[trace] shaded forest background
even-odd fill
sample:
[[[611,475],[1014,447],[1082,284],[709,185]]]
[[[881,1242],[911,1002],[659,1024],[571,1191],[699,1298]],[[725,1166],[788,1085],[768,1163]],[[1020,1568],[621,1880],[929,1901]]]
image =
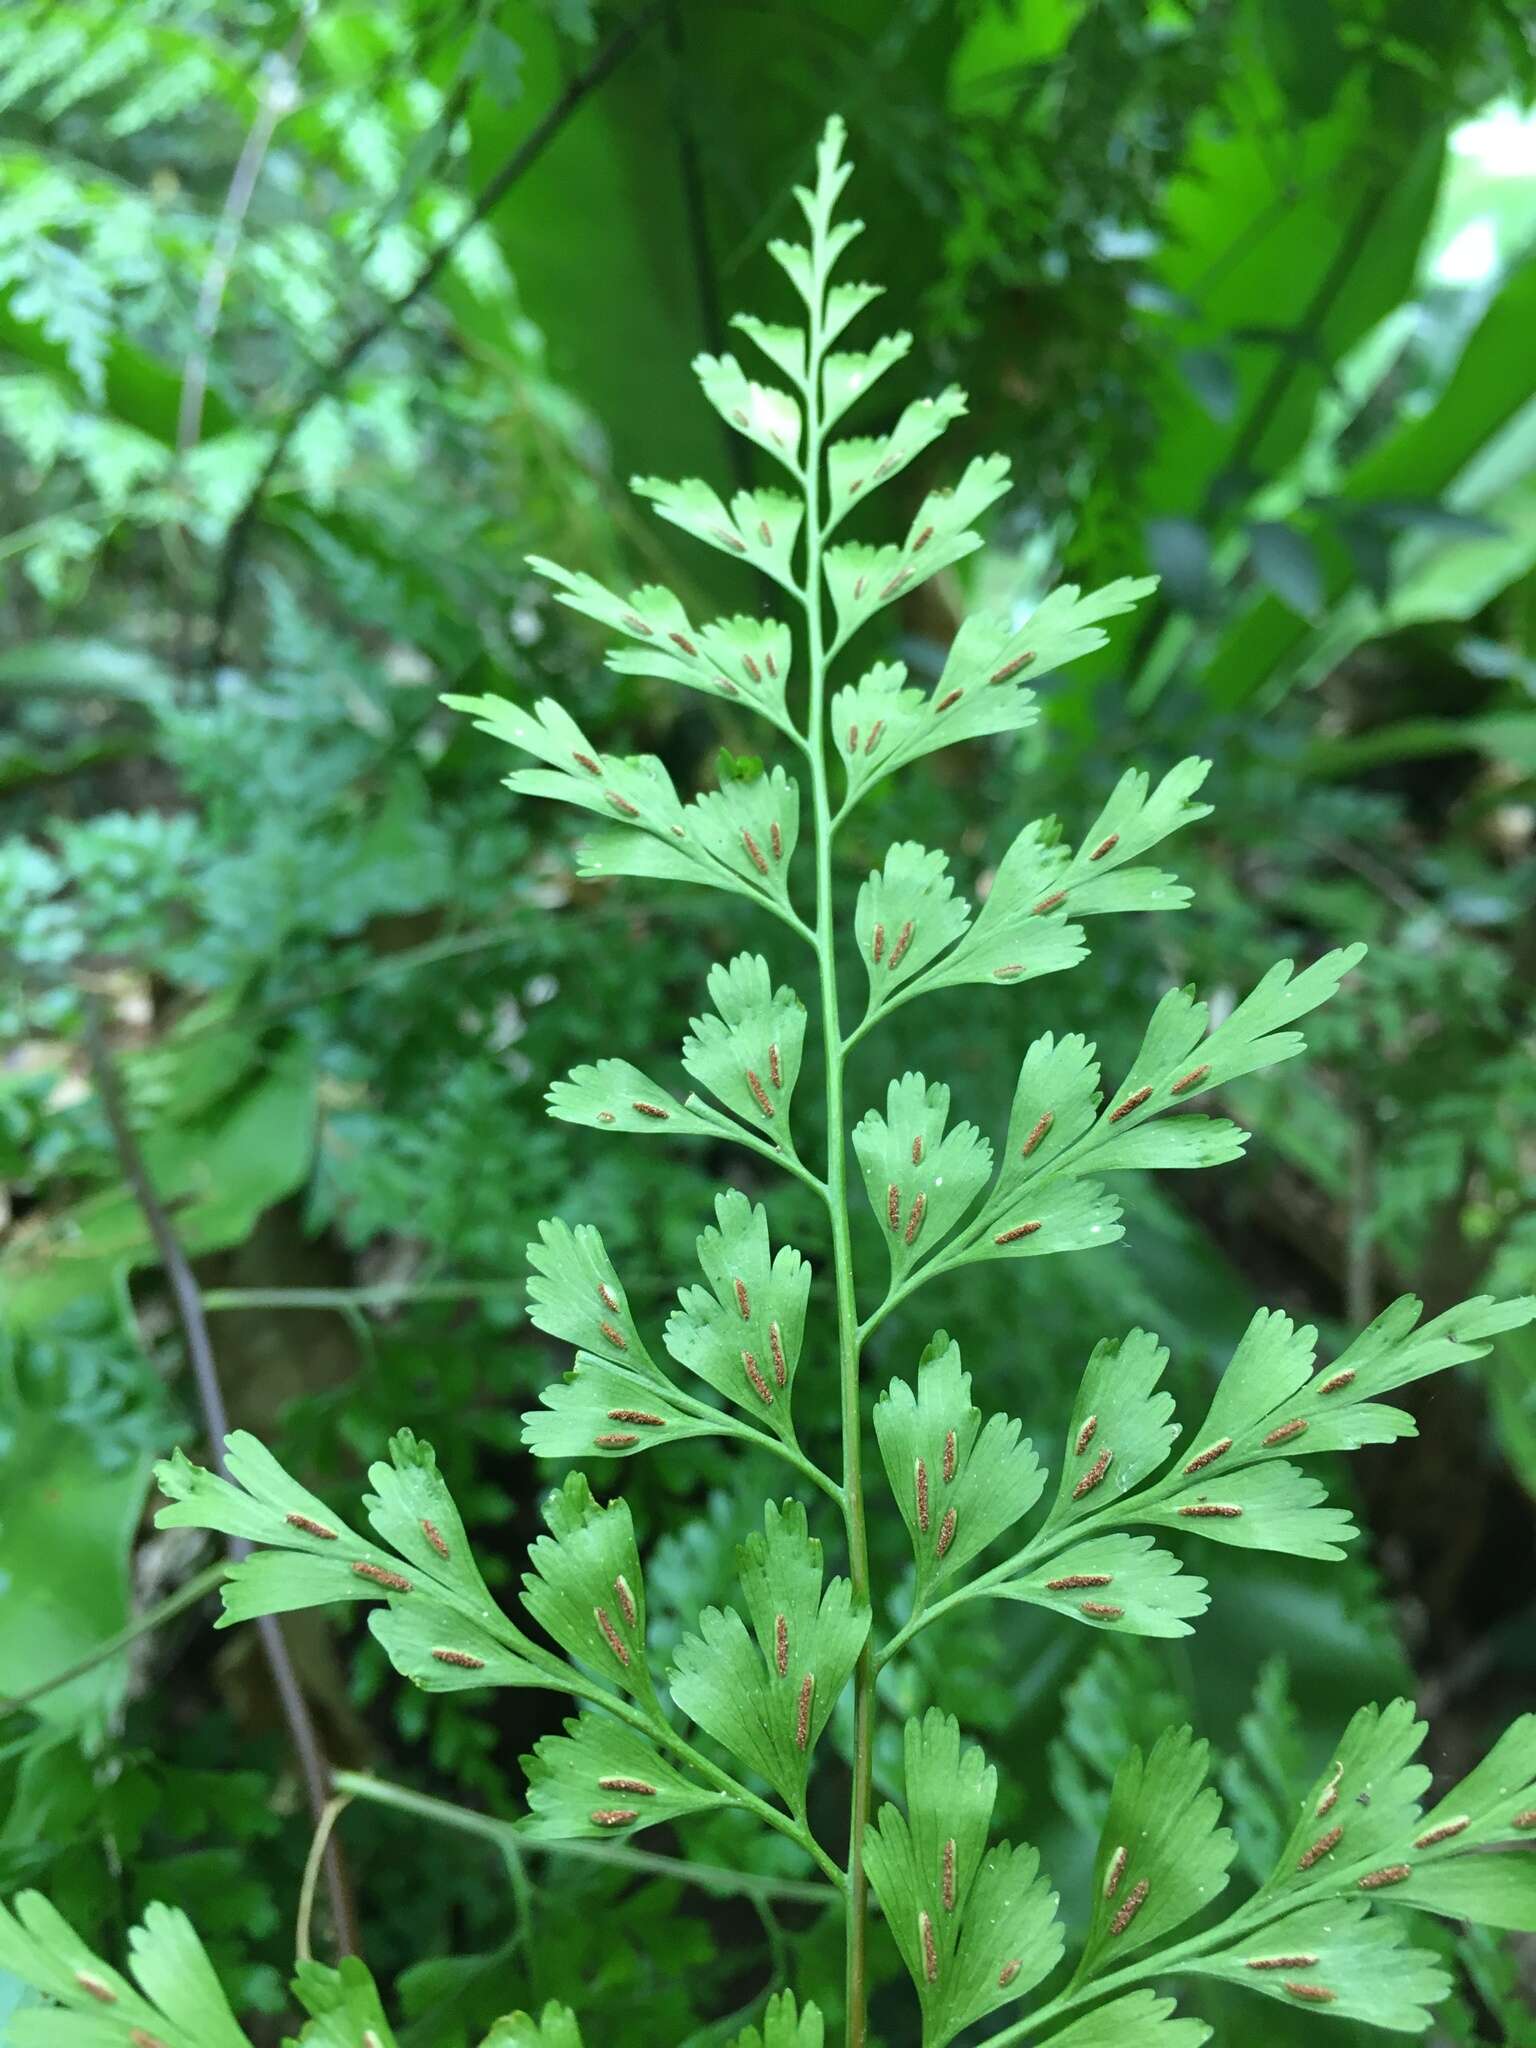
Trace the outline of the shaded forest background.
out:
[[[1142,1321],[1171,1343],[1178,1389],[1207,1386],[1259,1299],[1341,1333],[1411,1286],[1431,1305],[1536,1284],[1531,1011],[1536,969],[1536,39],[1514,0],[821,0],[821,4],[199,0],[15,0],[0,16],[0,1156],[0,1693],[0,1888],[36,1883],[108,1950],[151,1897],[187,1905],[246,2011],[279,2014],[310,1819],[254,1631],[214,1637],[209,1602],[177,1604],[213,1553],[151,1528],[150,1460],[206,1428],[157,1256],[103,1103],[113,1078],[204,1294],[227,1405],[312,1483],[347,1495],[400,1421],[431,1440],[491,1563],[514,1575],[551,1478],[519,1449],[519,1413],[565,1361],[522,1316],[523,1247],[545,1214],[592,1221],[659,1314],[733,1158],[593,1142],[543,1115],[544,1086],[575,1061],[676,1045],[736,927],[719,907],[574,881],[566,823],[504,792],[495,748],[440,708],[441,691],[558,695],[611,748],[657,752],[686,792],[748,731],[602,666],[600,641],[525,569],[530,549],[613,579],[665,580],[705,613],[758,595],[679,549],[624,489],[632,473],[752,480],[688,374],[739,305],[771,311],[783,287],[765,253],[828,111],[846,115],[867,232],[857,256],[919,343],[881,404],[954,378],[972,394],[958,452],[1004,450],[1020,482],[986,553],[904,609],[896,652],[931,676],[967,605],[1155,570],[1162,593],[1103,653],[1048,679],[1035,732],[947,757],[868,804],[846,837],[858,873],[897,835],[950,846],[981,876],[1029,815],[1089,816],[1125,765],[1213,754],[1215,816],[1180,848],[1193,910],[1101,936],[1092,979],[904,1014],[851,1075],[854,1103],[919,1054],[978,1122],[994,1116],[1027,1035],[1080,1027],[1120,1054],[1161,990],[1187,979],[1232,998],[1277,956],[1367,937],[1371,960],[1314,1032],[1315,1055],[1223,1104],[1259,1132],[1243,1164],[1135,1193],[1126,1248],[1027,1285],[1000,1266],[933,1300],[994,1402],[1050,1437],[1093,1342]],[[896,1704],[954,1706],[1003,1769],[1001,1817],[1080,1880],[1120,1750],[1188,1712],[1215,1740],[1250,1864],[1261,1863],[1282,1799],[1357,1701],[1411,1688],[1433,1718],[1435,1767],[1462,1770],[1536,1693],[1536,1347],[1517,1334],[1494,1367],[1421,1389],[1421,1437],[1331,1478],[1370,1533],[1348,1565],[1217,1564],[1213,1621],[1189,1643],[1099,1646],[1021,1608],[920,1638]],[[706,2042],[797,1953],[799,1982],[825,2001],[840,1972],[837,1928],[561,1853],[515,1856],[359,1801],[340,1825],[367,1956],[396,1986],[411,2048],[459,2048],[506,2008],[581,1988],[590,2039]],[[554,1711],[536,1696],[426,1698],[397,1684],[365,1630],[300,1616],[288,1634],[328,1753],[405,1786],[515,1818],[517,1762]],[[628,1469],[661,1651],[714,1598],[774,1476],[696,1448]],[[1425,1929],[1460,1967],[1441,2041],[1536,2043],[1529,1949]],[[725,1815],[668,1845],[707,1863],[775,1868],[775,1852]],[[881,1334],[874,1376],[910,1366],[930,1332],[928,1304]],[[877,1581],[898,1584],[906,1539],[894,1514],[875,1524]],[[789,1194],[778,1234],[816,1247],[815,1218]],[[164,1603],[176,1610],[110,1657],[100,1648]]]

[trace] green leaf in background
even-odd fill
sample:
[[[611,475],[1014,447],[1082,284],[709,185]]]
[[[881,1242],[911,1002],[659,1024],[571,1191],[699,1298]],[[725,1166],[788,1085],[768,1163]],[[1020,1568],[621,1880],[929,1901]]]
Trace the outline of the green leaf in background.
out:
[[[566,2006],[550,2000],[536,2019],[526,2013],[514,2013],[496,2023],[479,2048],[583,2048],[582,2036],[574,2013]]]
[[[1148,1755],[1134,1748],[1117,1771],[1095,1868],[1092,1922],[1078,1970],[1078,1981],[1119,1965],[1127,1957],[1167,1935],[1204,1908],[1225,1889],[1236,1846],[1231,1833],[1219,1825],[1222,1802],[1207,1782],[1209,1744],[1195,1740],[1189,1728],[1167,1729]]]
[[[1306,1798],[1262,1895],[1278,1895],[1389,1860],[1415,1837],[1420,1800],[1431,1779],[1428,1770],[1413,1761],[1427,1732],[1410,1702],[1399,1698],[1384,1709],[1365,1705],[1353,1716],[1333,1760]]]
[[[946,856],[925,849],[913,842],[900,842],[889,847],[883,869],[873,872],[860,890],[855,911],[854,936],[869,982],[868,1015],[873,1016],[961,935],[969,919],[969,906],[955,894]]]
[[[1394,2032],[1420,2033],[1430,2025],[1429,2007],[1442,2003],[1453,1986],[1431,1952],[1409,1946],[1405,1929],[1396,1921],[1371,1913],[1369,1900],[1345,1900],[1307,1908],[1269,1925],[1237,1947],[1193,1960],[1188,1969],[1267,1995],[1296,2010],[1315,2011],[1337,2019],[1357,2019]]]
[[[677,1394],[664,1380],[633,1373],[581,1352],[563,1380],[540,1390],[540,1407],[522,1414],[524,1446],[541,1458],[619,1458],[637,1455],[662,1443],[706,1435],[751,1435],[722,1411],[709,1411]]]
[[[1197,2048],[1213,2038],[1212,2030],[1199,2020],[1175,2017],[1174,2001],[1147,1991],[1139,1991],[1109,2003],[1050,2037],[1051,2048]]]
[[[650,1358],[628,1306],[627,1297],[598,1231],[590,1225],[569,1226],[557,1218],[539,1224],[540,1241],[527,1246],[529,1319],[535,1327],[627,1372],[663,1381],[662,1371]]]
[[[69,2021],[52,2008],[18,2012],[7,2023],[17,2048],[61,2048],[66,2038],[107,2048],[126,2048],[133,2028],[171,2048],[250,2048],[189,1919],[180,1910],[152,1904],[127,1938],[133,1983],[105,1963],[41,1894],[27,1891],[16,1898],[10,1911],[0,1904],[0,1966],[43,1993],[73,2016]]]
[[[173,1207],[179,1239],[195,1255],[241,1242],[249,1236],[262,1212],[304,1184],[313,1158],[316,1082],[312,1050],[292,1039],[270,1058],[256,1052],[249,1038],[234,1033],[227,1040],[220,1098],[210,1107],[194,1100],[183,1112],[174,1094],[141,1137],[146,1166],[162,1202]],[[33,1327],[85,1294],[111,1295],[120,1275],[156,1263],[156,1248],[134,1195],[120,1184],[86,1196],[58,1210],[43,1210],[14,1227],[0,1255],[0,1300],[5,1318],[16,1329]]]
[[[312,2019],[295,2041],[286,2044],[286,2048],[357,2048],[360,2042],[371,2048],[397,2048],[397,2037],[388,2023],[373,1976],[360,1958],[348,1956],[333,1968],[311,1960],[299,1963],[293,1983],[294,1995]]]
[[[793,1441],[792,1400],[804,1333],[812,1270],[798,1251],[786,1245],[771,1251],[766,1210],[735,1189],[716,1197],[717,1225],[707,1228],[696,1241],[699,1260],[708,1286],[684,1288],[665,1329],[666,1348],[677,1361],[786,1441]]]
[[[1072,1412],[1058,1493],[1045,1527],[1065,1527],[1096,1513],[1136,1486],[1163,1463],[1179,1429],[1172,1421],[1174,1397],[1159,1385],[1170,1354],[1152,1333],[1135,1329],[1122,1340],[1102,1340],[1089,1359]]]
[[[794,1993],[785,1990],[769,2000],[762,2027],[749,2026],[731,2043],[731,2048],[823,2048],[825,2033],[821,2014],[813,2003],[798,2009]]]
[[[528,1612],[565,1652],[655,1711],[656,1697],[646,1654],[645,1590],[629,1507],[621,1497],[604,1505],[597,1503],[583,1474],[574,1471],[543,1503],[543,1516],[550,1533],[539,1538],[528,1550],[532,1570],[523,1577],[523,1602]]]
[[[885,1232],[893,1284],[943,1243],[970,1207],[989,1177],[992,1154],[987,1140],[968,1122],[946,1130],[951,1093],[942,1083],[927,1084],[921,1074],[908,1073],[889,1084],[885,1112],[869,1109],[853,1131],[853,1143],[870,1205]]]
[[[906,1723],[904,1741],[906,1812],[886,1803],[866,1838],[866,1864],[888,1925],[922,2002],[925,2038],[940,2048],[971,2021],[1025,1994],[1051,1970],[1062,1953],[1065,1935],[1056,1919],[1056,1901],[1033,1849],[986,1845],[996,1793],[996,1775],[976,1746],[962,1748],[958,1722],[936,1709]]]
[[[628,1133],[703,1136],[716,1135],[711,1127],[631,1063],[618,1059],[608,1059],[573,1069],[567,1080],[551,1084],[546,1096],[550,1114],[561,1121]]]
[[[731,1804],[729,1795],[712,1789],[669,1762],[646,1736],[594,1712],[566,1721],[564,1735],[545,1735],[522,1762],[528,1781],[529,1815],[521,1830],[536,1839],[587,1839],[636,1833],[652,1825]]]
[[[6,1440],[0,1463],[0,1665],[6,1694],[22,1693],[72,1666],[126,1626],[130,1618],[131,1575],[129,1559],[149,1476],[148,1461],[138,1456],[115,1470],[104,1470],[90,1434],[20,1406],[5,1413]],[[128,1667],[118,1656],[39,1696],[29,1709],[53,1728],[103,1725],[122,1697]]]
[[[700,1634],[682,1639],[668,1683],[676,1704],[727,1749],[768,1780],[796,1813],[804,1813],[807,1778],[814,1749],[850,1676],[869,1629],[869,1609],[854,1606],[849,1581],[839,1578],[823,1587],[822,1545],[809,1535],[805,1509],[796,1501],[766,1505],[764,1534],[750,1536],[738,1551],[738,1569],[751,1632],[735,1609],[706,1609],[699,1619]]]
[[[932,1339],[919,1362],[916,1393],[908,1383],[894,1379],[875,1404],[874,1425],[892,1494],[910,1533],[918,1576],[918,1597],[968,1563],[1033,1506],[1046,1480],[1032,1444],[1021,1440],[1021,1423],[997,1413],[986,1418],[971,1403],[971,1377],[961,1367],[960,1348],[941,1331]]]
[[[1178,1559],[1146,1537],[1115,1534],[1091,1538],[1060,1552],[1017,1579],[1009,1579],[991,1589],[995,1596],[1047,1607],[1089,1626],[1125,1634],[1172,1638],[1192,1634],[1189,1623],[1207,1610],[1206,1580],[1184,1572]]]
[[[729,1110],[794,1155],[789,1126],[790,1105],[799,1073],[806,1023],[805,1006],[789,987],[774,989],[767,963],[761,956],[742,953],[727,966],[718,963],[709,970],[708,987],[718,1015],[692,1019],[681,1057],[685,1070]]]

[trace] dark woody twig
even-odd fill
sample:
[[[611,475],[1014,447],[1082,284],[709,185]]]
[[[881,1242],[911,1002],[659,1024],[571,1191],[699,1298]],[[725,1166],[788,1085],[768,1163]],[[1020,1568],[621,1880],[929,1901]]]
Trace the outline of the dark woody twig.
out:
[[[144,1217],[171,1290],[193,1374],[201,1414],[216,1469],[228,1478],[224,1441],[230,1424],[198,1282],[156,1187],[126,1108],[120,1079],[106,1039],[98,999],[86,997],[86,1049],[92,1076],[123,1175]],[[332,1795],[330,1769],[277,1619],[269,1615],[255,1623],[304,1782],[309,1806],[317,1823]],[[350,1889],[338,1846],[333,1838],[325,1847],[324,1874],[335,1942],[341,1954],[357,1954],[358,1946]],[[236,1538],[229,1543],[230,1559],[239,1562],[252,1546]]]

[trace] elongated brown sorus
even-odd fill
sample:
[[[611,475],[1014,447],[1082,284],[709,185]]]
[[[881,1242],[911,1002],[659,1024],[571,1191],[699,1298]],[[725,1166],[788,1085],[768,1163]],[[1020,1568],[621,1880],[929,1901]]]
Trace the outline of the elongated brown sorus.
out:
[[[1106,1621],[1118,1621],[1124,1617],[1125,1610],[1121,1606],[1095,1601],[1084,1601],[1078,1604],[1082,1613],[1094,1619]]]
[[[1303,2003],[1324,2004],[1336,2002],[1338,1994],[1327,1986],[1306,1982],[1288,1981],[1283,1983],[1282,1989],[1293,1998]]]
[[[957,1510],[952,1506],[946,1510],[941,1522],[935,1548],[935,1556],[939,1559],[944,1558],[952,1544],[957,1524]]]
[[[743,1320],[750,1320],[751,1309],[749,1293],[743,1280],[736,1276],[733,1280],[733,1289],[738,1310]]]
[[[1424,1850],[1460,1835],[1471,1825],[1471,1817],[1464,1815],[1448,1819],[1431,1827],[1414,1839],[1414,1848]]]
[[[633,1433],[619,1432],[602,1432],[593,1438],[594,1447],[606,1449],[627,1449],[640,1441],[639,1437]]]
[[[927,1196],[920,1191],[913,1199],[904,1234],[905,1245],[912,1246],[921,1230],[927,1206]]]
[[[1042,915],[1047,913],[1065,900],[1068,891],[1062,889],[1048,895],[1035,903],[1030,915]]]
[[[1114,1850],[1107,1869],[1103,1895],[1106,1900],[1112,1900],[1115,1896],[1122,1880],[1128,1858],[1128,1847],[1121,1845]]]
[[[1341,1823],[1330,1829],[1310,1846],[1299,1859],[1296,1868],[1301,1872],[1309,1871],[1336,1848],[1343,1837],[1344,1830]]]
[[[782,1068],[779,1044],[775,1042],[770,1044],[768,1057],[770,1081],[775,1088],[782,1087]]]
[[[1139,1107],[1149,1099],[1153,1091],[1151,1085],[1145,1085],[1128,1096],[1111,1112],[1108,1121],[1112,1123],[1119,1121]]]
[[[1038,1147],[1050,1130],[1054,1122],[1054,1112],[1047,1110],[1039,1118],[1033,1127],[1021,1148],[1020,1154],[1021,1158],[1028,1158]]]
[[[628,1647],[618,1633],[604,1607],[598,1605],[593,1608],[594,1617],[600,1630],[610,1649],[621,1664],[627,1668],[631,1662],[631,1655]]]
[[[80,1988],[100,2003],[108,2005],[116,2005],[119,2001],[119,1994],[101,1978],[88,1971],[78,1969],[73,1972],[75,1981]]]
[[[607,1791],[626,1792],[635,1796],[650,1797],[657,1797],[657,1788],[645,1780],[634,1777],[616,1775],[600,1777],[597,1782],[600,1789]]]
[[[1202,1501],[1180,1506],[1177,1511],[1180,1516],[1189,1519],[1241,1519],[1244,1511],[1241,1506],[1227,1503],[1213,1503]]]
[[[591,1822],[599,1827],[610,1828],[625,1825],[639,1818],[638,1809],[626,1809],[612,1808],[593,1810],[590,1815]]]
[[[636,1625],[638,1610],[626,1577],[621,1573],[614,1578],[613,1588],[615,1596],[627,1625],[632,1628]]]
[[[1358,1881],[1358,1888],[1364,1891],[1373,1891],[1390,1887],[1407,1881],[1412,1875],[1412,1866],[1406,1863],[1397,1863],[1380,1868],[1364,1875]]]
[[[758,1366],[755,1354],[749,1350],[742,1350],[741,1355],[742,1365],[755,1393],[764,1406],[771,1406],[774,1398],[772,1391]]]
[[[777,1674],[782,1678],[787,1675],[789,1650],[789,1643],[787,1619],[783,1613],[777,1613],[775,1619],[775,1662]]]
[[[808,1746],[815,1681],[814,1674],[807,1671],[801,1683],[797,1703],[795,1738],[797,1748],[804,1752]]]
[[[1290,1420],[1272,1430],[1263,1438],[1264,1447],[1274,1447],[1292,1440],[1307,1431],[1309,1425],[1306,1419],[1298,1417]]]
[[[955,1478],[957,1463],[957,1435],[955,1429],[949,1429],[946,1433],[942,1462],[942,1474],[945,1485],[951,1483]]]
[[[755,1069],[746,1068],[746,1079],[750,1090],[759,1108],[766,1118],[772,1118],[775,1114],[775,1107]]]
[[[1074,1454],[1080,1456],[1084,1455],[1096,1434],[1098,1426],[1098,1416],[1092,1413],[1084,1422],[1077,1435],[1074,1445]]]
[[[1171,1084],[1170,1093],[1174,1095],[1181,1095],[1189,1090],[1205,1079],[1211,1070],[1209,1063],[1197,1066]]]
[[[957,688],[946,694],[934,707],[935,715],[945,712],[961,699],[964,694],[963,689]]]
[[[951,1836],[944,1843],[941,1859],[941,1899],[946,1912],[954,1912],[956,1903],[956,1840]]]
[[[1009,1227],[994,1236],[993,1242],[999,1246],[1008,1244],[1034,1234],[1042,1228],[1042,1221],[1038,1219],[1025,1221]]]
[[[1047,1589],[1058,1592],[1082,1589],[1103,1588],[1113,1583],[1113,1575],[1096,1573],[1072,1573],[1046,1582]]]
[[[920,1455],[914,1462],[914,1479],[915,1501],[919,1530],[926,1535],[930,1526],[929,1483],[926,1462]]]
[[[1134,1885],[1110,1923],[1109,1932],[1112,1937],[1123,1934],[1142,1908],[1150,1891],[1150,1880],[1142,1879]]]
[[[350,1567],[354,1575],[367,1579],[391,1591],[404,1593],[413,1590],[413,1582],[403,1575],[379,1566],[367,1560],[355,1560]]]
[[[1036,658],[1035,652],[1025,652],[1011,659],[990,675],[988,684],[1001,684],[1034,662]]]
[[[1071,1497],[1075,1500],[1081,1499],[1100,1485],[1106,1476],[1113,1459],[1113,1452],[1107,1448],[1101,1450],[1095,1462],[1074,1486]]]
[[[1212,1464],[1232,1448],[1233,1438],[1223,1437],[1194,1456],[1183,1467],[1185,1474],[1194,1474]]]
[[[620,793],[612,789],[605,789],[603,794],[610,807],[623,816],[634,818],[640,815],[639,808]]]
[[[897,1184],[893,1182],[888,1185],[887,1196],[887,1220],[889,1229],[894,1233],[901,1228],[901,1201],[900,1190]]]
[[[608,1420],[639,1424],[651,1427],[665,1427],[665,1418],[650,1411],[628,1408],[613,1408],[607,1411]]]
[[[1089,856],[1090,862],[1095,862],[1107,856],[1119,842],[1120,835],[1116,832],[1112,832],[1099,843],[1092,851]]]
[[[464,1651],[449,1647],[436,1647],[431,1650],[431,1656],[437,1661],[450,1666],[467,1669],[485,1669],[485,1660]]]
[[[1300,1952],[1278,1956],[1245,1959],[1244,1967],[1252,1971],[1269,1971],[1307,1969],[1315,1967],[1321,1959],[1317,1953]]]
[[[787,1384],[787,1363],[780,1326],[777,1320],[772,1320],[769,1327],[769,1343],[776,1382],[781,1388]]]
[[[602,1319],[599,1326],[601,1335],[614,1347],[622,1351],[628,1351],[628,1341],[622,1332],[612,1323]]]
[[[642,1099],[632,1100],[632,1108],[638,1113],[657,1121],[670,1120],[670,1110]]]
[[[915,929],[914,921],[908,920],[903,925],[891,950],[888,961],[888,971],[894,972],[912,943]]]
[[[1319,1396],[1327,1396],[1343,1390],[1356,1379],[1356,1371],[1346,1368],[1332,1376],[1316,1390]]]
[[[330,1541],[338,1540],[338,1532],[329,1526],[301,1512],[291,1511],[285,1515],[285,1522],[294,1527],[321,1540]]]
[[[999,1989],[1006,1989],[1018,1976],[1022,1968],[1022,1959],[1014,1958],[1004,1962],[998,1974],[997,1985]]]
[[[754,867],[765,877],[769,872],[769,864],[761,849],[749,829],[743,828],[741,834],[742,843]]]
[[[925,1980],[931,1984],[937,1982],[939,1971],[938,1956],[932,1920],[928,1912],[924,1910],[919,1912],[918,1917],[920,1940],[923,1955]]]

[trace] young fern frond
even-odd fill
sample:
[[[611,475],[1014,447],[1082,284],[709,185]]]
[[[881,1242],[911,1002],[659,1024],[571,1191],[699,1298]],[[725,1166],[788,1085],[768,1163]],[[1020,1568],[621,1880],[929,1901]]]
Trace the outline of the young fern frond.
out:
[[[225,1620],[357,1599],[398,1671],[424,1688],[544,1687],[583,1709],[526,1758],[531,1836],[620,1837],[732,1806],[777,1831],[828,1878],[846,1923],[845,2044],[868,2042],[870,1887],[911,1980],[926,2048],[1044,1990],[1070,1945],[1035,1850],[989,1842],[996,1773],[937,1710],[906,1723],[903,1803],[872,1810],[877,1670],[952,1609],[988,1598],[1030,1603],[1111,1635],[1182,1636],[1206,1607],[1205,1587],[1162,1542],[1196,1538],[1328,1559],[1356,1532],[1296,1460],[1412,1434],[1412,1419],[1380,1397],[1425,1375],[1478,1357],[1536,1306],[1478,1299],[1420,1326],[1417,1302],[1399,1300],[1331,1363],[1277,1310],[1254,1317],[1202,1423],[1180,1441],[1158,1339],[1140,1329],[1093,1352],[1069,1422],[1053,1495],[1035,1531],[989,1568],[976,1568],[1046,1495],[1046,1465],[1017,1420],[976,1403],[958,1348],[941,1332],[875,1404],[874,1436],[914,1558],[909,1617],[877,1651],[869,1558],[861,1356],[896,1303],[968,1263],[1107,1248],[1122,1236],[1107,1174],[1218,1165],[1239,1155],[1247,1133],[1190,1105],[1304,1050],[1296,1023],[1334,995],[1364,948],[1276,966],[1217,1025],[1189,989],[1162,997],[1128,1072],[1104,1090],[1094,1049],[1077,1034],[1038,1037],[1024,1055],[1000,1145],[950,1115],[946,1083],[905,1073],[849,1125],[847,1053],[894,1009],[948,987],[1024,982],[1080,963],[1090,916],[1183,908],[1190,893],[1144,856],[1203,815],[1204,761],[1184,760],[1158,782],[1128,768],[1074,845],[1054,818],[1022,825],[973,914],[940,851],[897,842],[846,905],[833,884],[836,829],[874,785],[938,748],[1026,728],[1038,715],[1030,684],[1092,649],[1153,584],[1058,589],[1030,614],[969,619],[929,693],[888,660],[833,688],[832,660],[874,618],[982,544],[973,524],[1008,488],[1000,458],[973,460],[953,490],[930,490],[896,542],[835,541],[840,524],[932,446],[965,406],[954,389],[907,405],[883,432],[829,436],[911,346],[903,332],[856,352],[833,347],[876,290],[832,277],[859,224],[834,217],[849,171],[834,120],[799,200],[809,240],[771,245],[805,310],[802,325],[737,321],[781,381],[761,383],[728,354],[696,363],[706,399],[791,480],[723,498],[704,480],[635,482],[664,520],[770,579],[799,621],[734,616],[696,625],[675,595],[654,585],[622,595],[535,557],[566,603],[624,639],[609,668],[673,681],[758,714],[790,744],[796,769],[722,755],[717,787],[685,800],[659,760],[606,755],[564,706],[483,696],[446,701],[536,763],[507,777],[513,792],[573,804],[597,820],[578,862],[590,877],[692,882],[747,900],[791,929],[815,957],[820,1031],[808,1054],[806,1005],[753,951],[713,967],[680,1064],[702,1093],[681,1097],[621,1056],[580,1067],[549,1090],[550,1114],[604,1133],[727,1139],[797,1177],[826,1209],[835,1329],[813,1327],[810,1266],[746,1192],[723,1192],[698,1241],[702,1273],[660,1332],[643,1327],[595,1229],[550,1220],[529,1252],[531,1321],[575,1351],[573,1370],[523,1421],[536,1456],[610,1462],[710,1434],[772,1454],[822,1499],[773,1500],[738,1556],[741,1606],[706,1608],[662,1675],[649,1657],[641,1550],[623,1498],[600,1504],[578,1470],[550,1498],[521,1599],[533,1635],[491,1597],[430,1450],[402,1431],[364,1506],[374,1537],[360,1536],[246,1435],[230,1438],[227,1481],[177,1458],[161,1469],[162,1524],[207,1527],[260,1546],[229,1575]],[[1200,1741],[1181,1728],[1120,1766],[1068,1981],[990,2039],[1083,2048],[1196,2048],[1210,2030],[1143,1982],[1218,1978],[1291,2007],[1421,2031],[1448,1981],[1387,1914],[1401,1904],[1503,1927],[1536,1927],[1536,1719],[1519,1723],[1457,1791],[1426,1815],[1411,1707],[1358,1714],[1259,1891],[1212,1925],[1234,1855]],[[23,1927],[0,1914],[0,1961],[79,2012],[98,1968],[37,1906],[22,1904]],[[808,1793],[819,1741],[852,1682],[848,1826],[823,1842]],[[861,1323],[849,1215],[849,1138],[888,1256]],[[734,2048],[823,2048],[821,2014],[784,1992]],[[499,2022],[484,2048],[580,2048],[577,2017],[556,2005]],[[127,2041],[190,2048],[244,2039],[222,2013],[195,2032],[162,2000]],[[805,1443],[804,1382],[835,1354],[841,1444]],[[814,1078],[824,1091],[827,1154],[821,1168],[802,1159],[791,1110]],[[365,2048],[389,2048],[388,2028],[357,2005]],[[818,1518],[847,1569],[828,1580]],[[844,1026],[845,983],[858,979],[862,1009]],[[113,2000],[138,1996],[99,1967]]]

